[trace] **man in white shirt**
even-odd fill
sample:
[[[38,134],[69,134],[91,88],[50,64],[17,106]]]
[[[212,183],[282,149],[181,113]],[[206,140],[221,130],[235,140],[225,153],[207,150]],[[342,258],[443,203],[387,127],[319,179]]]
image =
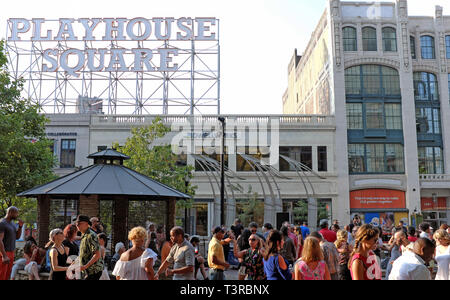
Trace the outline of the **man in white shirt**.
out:
[[[407,251],[399,258],[395,261],[393,265],[392,270],[389,276],[389,280],[431,280],[431,275],[428,269],[425,265],[429,263],[433,257],[435,250],[435,246],[429,239],[425,238],[420,238],[414,244],[413,251]]]

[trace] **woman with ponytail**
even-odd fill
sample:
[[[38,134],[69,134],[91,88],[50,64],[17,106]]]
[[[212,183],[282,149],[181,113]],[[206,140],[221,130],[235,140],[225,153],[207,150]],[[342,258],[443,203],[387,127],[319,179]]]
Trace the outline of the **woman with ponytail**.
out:
[[[281,233],[276,230],[272,230],[269,234],[267,239],[267,243],[266,250],[264,256],[264,271],[268,280],[292,280],[292,274],[289,269],[287,261],[282,257],[280,253],[283,247],[284,240]]]
[[[367,224],[360,227],[356,233],[355,238],[355,245],[350,257],[349,264],[352,280],[381,280],[382,276],[381,269],[376,256],[372,249],[373,249],[377,242],[379,234],[375,227],[369,224]]]

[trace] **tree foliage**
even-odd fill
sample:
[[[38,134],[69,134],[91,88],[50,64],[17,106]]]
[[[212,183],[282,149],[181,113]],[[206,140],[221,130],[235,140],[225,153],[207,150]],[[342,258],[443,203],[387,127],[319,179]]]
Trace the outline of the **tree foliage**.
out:
[[[193,177],[193,167],[179,161],[179,157],[172,152],[171,145],[163,144],[159,146],[158,141],[170,132],[170,128],[164,125],[160,118],[156,118],[150,126],[138,127],[132,129],[132,136],[128,138],[124,146],[120,147],[117,142],[113,147],[122,153],[128,155],[131,159],[124,162],[125,166],[149,177],[166,185],[192,196],[194,196],[197,187],[192,185],[191,181]],[[184,201],[177,201],[177,208],[190,208],[192,205],[192,200]]]
[[[257,192],[253,192],[251,185],[246,195],[246,199],[241,201],[240,201],[238,218],[242,221],[243,224],[247,226],[250,222],[256,222],[260,226],[262,226],[264,222],[264,202],[259,200],[259,196]]]
[[[38,185],[48,182],[56,177],[52,170],[55,164],[55,159],[50,150],[51,141],[46,138],[45,126],[48,121],[44,115],[39,114],[39,107],[29,100],[21,97],[24,81],[23,79],[14,80],[10,77],[7,67],[7,60],[4,50],[4,44],[1,40],[0,45],[0,168],[0,212],[3,216],[7,207],[13,205],[21,209],[21,215],[27,223],[35,223],[37,218],[36,201],[25,199],[17,199],[17,194]]]

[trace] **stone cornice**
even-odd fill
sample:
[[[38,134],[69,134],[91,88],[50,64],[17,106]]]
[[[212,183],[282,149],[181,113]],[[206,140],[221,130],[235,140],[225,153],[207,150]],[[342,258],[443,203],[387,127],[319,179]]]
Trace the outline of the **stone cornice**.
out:
[[[360,58],[355,58],[349,59],[345,61],[345,68],[346,68],[358,65],[369,64],[374,64],[383,65],[391,67],[398,69],[400,68],[400,62],[398,61],[386,58],[366,57],[362,57]]]

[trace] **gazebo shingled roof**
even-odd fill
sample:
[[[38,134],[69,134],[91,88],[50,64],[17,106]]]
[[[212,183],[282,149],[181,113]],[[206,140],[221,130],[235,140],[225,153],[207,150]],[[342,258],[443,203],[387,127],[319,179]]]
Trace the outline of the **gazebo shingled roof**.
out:
[[[114,207],[115,211],[116,220],[113,221],[113,233],[117,238],[112,240],[114,244],[119,241],[126,242],[126,225],[127,225],[128,200],[157,201],[168,201],[168,218],[166,226],[166,231],[175,224],[175,201],[178,199],[190,199],[190,196],[141,174],[128,168],[123,165],[123,161],[131,158],[112,149],[107,150],[89,155],[88,158],[94,159],[95,164],[83,169],[43,185],[39,186],[18,194],[19,197],[38,197],[39,238],[40,244],[44,243],[48,236],[48,222],[42,222],[43,219],[48,219],[50,204],[49,206],[50,199],[61,197],[69,197],[73,198],[97,196],[97,200],[103,198],[110,199],[114,199],[115,203]],[[125,222],[126,224],[116,224],[116,221],[121,222]],[[122,215],[122,218],[117,218],[118,215]],[[120,164],[115,163],[117,160]],[[40,228],[47,226],[47,228]]]

